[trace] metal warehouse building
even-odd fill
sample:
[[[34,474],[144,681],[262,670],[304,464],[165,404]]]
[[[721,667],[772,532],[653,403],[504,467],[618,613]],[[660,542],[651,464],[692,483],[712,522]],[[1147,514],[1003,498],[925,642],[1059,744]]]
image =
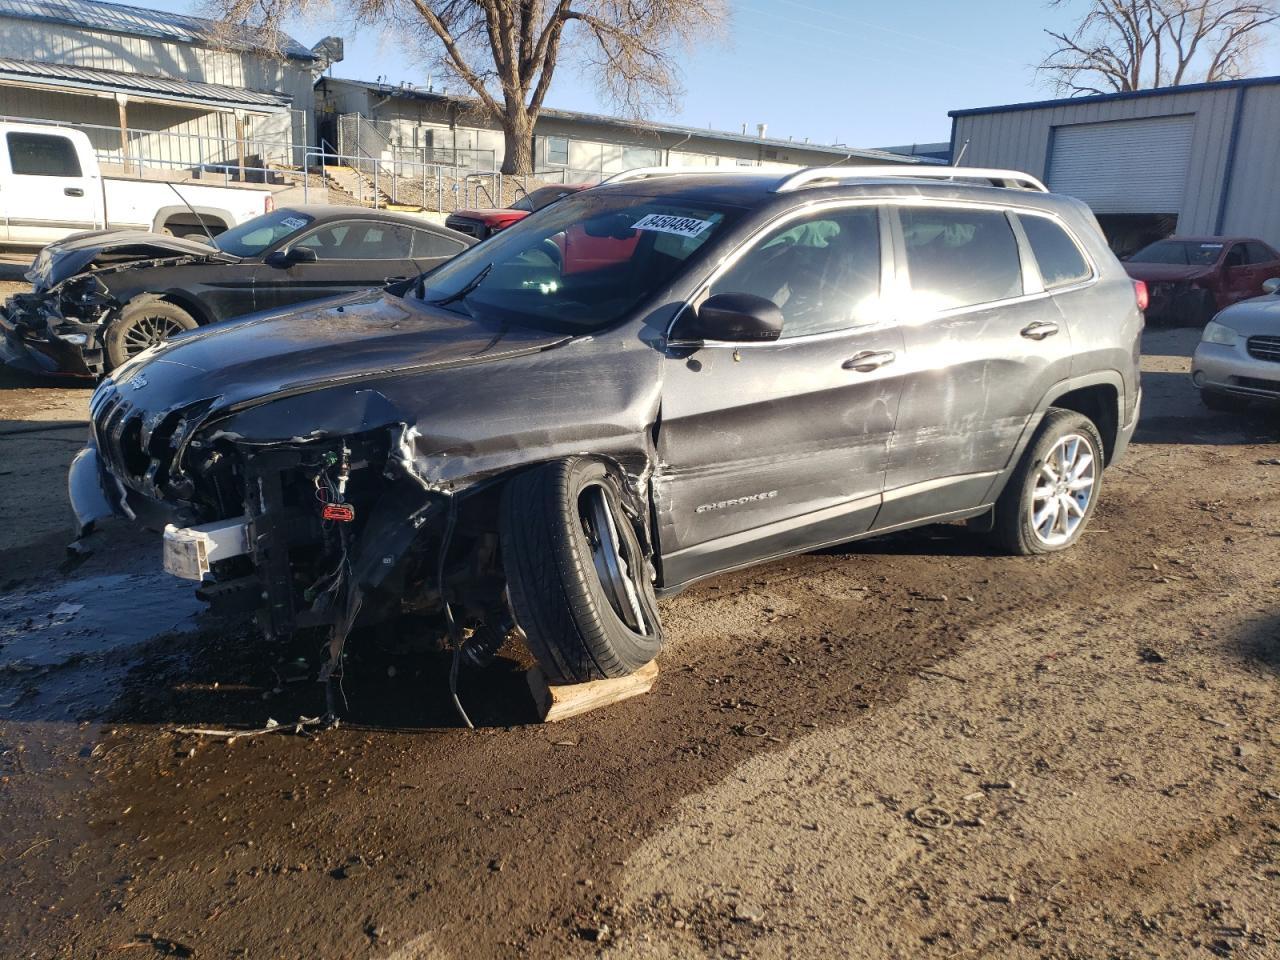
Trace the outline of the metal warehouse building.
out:
[[[1280,244],[1280,77],[1265,77],[1133,92],[951,111],[953,157],[963,150],[962,164],[1014,168],[1042,176],[1052,190],[1081,198],[1092,207],[1118,252],[1125,253],[1169,233],[1245,235]]]

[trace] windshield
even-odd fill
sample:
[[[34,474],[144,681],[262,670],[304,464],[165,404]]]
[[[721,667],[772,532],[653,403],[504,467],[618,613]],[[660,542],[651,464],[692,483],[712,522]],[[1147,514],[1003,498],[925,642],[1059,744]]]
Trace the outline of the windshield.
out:
[[[1220,257],[1224,244],[1220,242],[1207,242],[1163,240],[1147,246],[1130,257],[1130,262],[1181,265],[1198,265],[1209,266],[1215,264]]]
[[[708,242],[739,210],[685,202],[590,191],[566,198],[532,219],[524,220],[457,257],[427,276],[423,300],[460,313],[510,322],[554,332],[580,334],[600,330],[614,324],[683,271]]]
[[[304,229],[314,221],[314,217],[294,210],[282,209],[250,220],[215,237],[213,242],[218,249],[238,257],[244,258],[257,256],[283,239]]]

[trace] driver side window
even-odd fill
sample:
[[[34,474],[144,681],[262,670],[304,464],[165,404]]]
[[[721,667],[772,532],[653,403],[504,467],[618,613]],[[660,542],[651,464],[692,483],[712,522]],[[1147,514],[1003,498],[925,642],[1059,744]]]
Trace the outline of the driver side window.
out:
[[[296,242],[293,246],[308,247],[315,250],[318,260],[393,260],[409,258],[413,232],[404,225],[378,222],[344,221],[319,228]]]
[[[875,322],[878,318],[881,266],[878,210],[872,206],[816,213],[800,220],[792,220],[766,234],[711,286],[709,294],[749,293],[775,302],[783,314],[782,339],[832,332]]]

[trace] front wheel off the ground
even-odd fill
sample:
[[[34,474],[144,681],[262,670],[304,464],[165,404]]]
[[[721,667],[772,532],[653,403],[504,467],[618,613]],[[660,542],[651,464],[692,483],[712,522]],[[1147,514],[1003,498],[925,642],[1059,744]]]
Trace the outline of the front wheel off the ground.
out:
[[[663,643],[649,563],[631,520],[622,507],[620,482],[601,460],[578,457],[537,466],[512,478],[504,492],[501,511],[501,548],[512,610],[533,654],[551,682],[572,683],[627,676],[655,658]]]

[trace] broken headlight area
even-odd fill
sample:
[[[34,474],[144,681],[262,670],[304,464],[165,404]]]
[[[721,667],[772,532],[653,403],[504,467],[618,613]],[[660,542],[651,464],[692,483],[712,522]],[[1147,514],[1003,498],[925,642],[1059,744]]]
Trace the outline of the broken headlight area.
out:
[[[48,371],[87,375],[101,374],[103,365],[101,331],[119,305],[96,276],[86,275],[74,278],[45,292],[14,294],[5,304],[6,325],[27,349],[49,358],[55,365]]]
[[[452,639],[467,660],[479,664],[494,654],[514,625],[506,604],[496,525],[483,519],[497,515],[483,487],[468,496],[463,510],[453,494],[425,483],[403,455],[406,427],[397,425],[348,436],[265,445],[211,432],[214,439],[194,439],[182,449],[183,469],[157,470],[151,491],[180,502],[183,514],[199,522],[165,528],[165,566],[171,573],[202,581],[198,593],[220,615],[254,615],[267,638],[284,638],[300,631],[323,629],[328,635],[328,659],[323,678],[339,669],[346,637],[355,626],[412,624],[416,645],[439,648]],[[182,428],[175,423],[168,436],[181,436]]]

